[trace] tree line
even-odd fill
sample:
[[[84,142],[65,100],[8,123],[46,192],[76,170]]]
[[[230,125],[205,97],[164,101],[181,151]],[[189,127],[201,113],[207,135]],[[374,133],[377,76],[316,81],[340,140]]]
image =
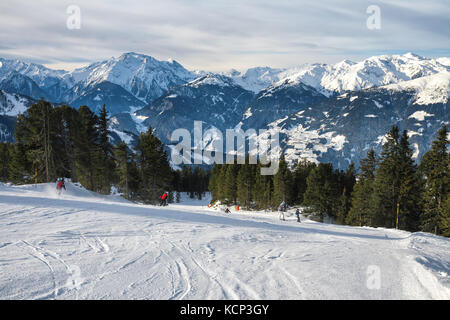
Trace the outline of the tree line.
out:
[[[54,107],[48,102],[42,100],[28,108],[27,112],[17,117],[14,143],[0,143],[0,181],[18,184],[55,182],[59,178],[68,178],[72,181],[81,183],[86,189],[104,194],[110,194],[112,188],[116,188],[125,198],[155,204],[163,191],[169,191],[171,200],[180,199],[173,193],[188,192],[193,197],[201,197],[207,190],[208,174],[200,169],[183,168],[177,171],[172,169],[162,143],[153,133],[152,127],[138,137],[136,145],[133,149],[124,142],[112,146],[108,114],[104,105],[97,116],[87,105],[76,109],[66,105]]]
[[[411,231],[421,230],[450,237],[450,201],[449,192],[450,162],[447,125],[443,125],[432,144],[430,150],[424,154],[419,164],[415,163],[406,131],[401,132],[395,125],[386,135],[382,150],[378,157],[372,149],[361,162],[358,175],[353,163],[344,171],[335,169],[328,163],[317,164],[302,160],[290,168],[284,158],[280,160],[278,172],[273,176],[260,175],[262,164],[236,164],[214,165],[210,172],[194,167],[184,167],[179,170],[172,169],[162,142],[153,134],[152,127],[138,137],[136,145],[130,148],[124,141],[112,146],[108,115],[104,105],[97,116],[87,105],[76,109],[66,105],[55,107],[42,99],[17,118],[14,143],[0,143],[0,181],[18,184],[53,182],[63,177],[82,184],[86,189],[108,195],[114,187],[127,199],[156,204],[162,192],[169,191],[169,201],[179,201],[180,192],[187,192],[191,198],[202,198],[207,190],[211,191],[213,200],[219,200],[229,205],[239,204],[243,208],[254,210],[275,210],[283,200],[290,205],[303,205],[307,213],[313,213],[320,221],[329,218],[338,223],[357,226],[396,227]]]
[[[312,163],[302,159],[290,169],[283,157],[280,161],[278,172],[272,176],[260,176],[261,164],[234,164],[216,165],[212,168],[209,186],[213,199],[229,205],[239,205],[244,208],[254,210],[276,210],[279,204],[283,201],[292,206],[297,205],[305,206],[305,212],[312,214],[322,221],[327,217],[336,223],[349,225],[396,228],[412,231],[424,231],[446,236],[450,236],[450,198],[449,194],[450,164],[450,157],[447,146],[449,142],[447,127],[443,125],[432,144],[430,150],[425,153],[419,164],[415,163],[406,130],[401,133],[396,125],[386,134],[381,153],[378,157],[373,149],[369,150],[366,157],[360,163],[359,173],[357,173],[354,164],[350,164],[347,170],[335,170],[331,163]]]

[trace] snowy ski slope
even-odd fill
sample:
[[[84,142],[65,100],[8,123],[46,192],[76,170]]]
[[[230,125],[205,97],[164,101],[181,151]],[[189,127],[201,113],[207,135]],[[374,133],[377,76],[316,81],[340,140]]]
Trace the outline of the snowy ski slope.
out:
[[[100,196],[68,183],[67,192],[58,197],[52,184],[33,186],[12,186],[0,185],[0,299],[418,299],[450,299],[450,240],[423,233],[411,233],[393,230],[330,225],[313,222],[303,218],[302,223],[297,223],[294,216],[288,214],[287,221],[279,221],[275,213],[233,212],[228,214],[205,207],[205,203],[192,201],[163,208],[134,204],[115,196]]]

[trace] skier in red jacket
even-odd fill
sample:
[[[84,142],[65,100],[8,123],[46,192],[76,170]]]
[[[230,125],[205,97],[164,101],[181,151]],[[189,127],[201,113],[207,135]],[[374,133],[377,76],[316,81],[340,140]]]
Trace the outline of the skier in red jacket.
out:
[[[168,195],[167,192],[164,192],[162,196],[160,196],[160,206],[166,206],[167,204],[168,199]]]
[[[57,192],[59,196],[60,195],[62,191],[62,189],[66,190],[65,186],[64,179],[60,179],[59,181],[58,179],[56,190],[57,188]]]

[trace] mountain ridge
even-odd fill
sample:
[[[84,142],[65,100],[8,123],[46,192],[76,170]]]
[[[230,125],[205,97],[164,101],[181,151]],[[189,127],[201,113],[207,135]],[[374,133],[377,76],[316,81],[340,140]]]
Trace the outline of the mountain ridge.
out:
[[[430,142],[431,131],[419,126],[420,121],[407,120],[397,121],[400,114],[411,119],[433,119],[445,123],[449,122],[447,109],[449,93],[450,58],[444,57],[433,59],[413,54],[373,56],[358,62],[344,60],[335,64],[305,64],[291,68],[254,67],[241,72],[236,70],[218,73],[187,70],[175,60],[161,61],[143,54],[129,52],[70,71],[55,70],[36,64],[0,58],[0,79],[5,79],[4,87],[0,86],[7,94],[19,94],[37,99],[43,97],[53,102],[66,103],[77,108],[82,105],[89,105],[96,113],[101,105],[106,104],[111,117],[114,136],[133,144],[137,135],[150,125],[165,143],[170,143],[170,133],[177,128],[186,128],[192,132],[193,121],[203,121],[204,129],[215,128],[222,130],[238,128],[246,129],[277,128],[284,131],[282,145],[287,148],[300,137],[312,140],[307,142],[302,152],[291,152],[292,161],[307,154],[312,161],[330,161],[342,167],[349,160],[358,162],[366,145],[358,146],[354,157],[345,145],[363,143],[353,136],[361,135],[367,127],[375,132],[369,135],[372,140],[369,144],[375,147],[386,129],[384,125],[372,125],[381,119],[389,126],[397,124],[408,129],[415,147],[417,156],[421,156]],[[389,109],[385,102],[396,100],[409,114],[397,108]],[[339,128],[333,131],[326,129],[340,124],[356,131],[355,135]],[[296,137],[285,126],[303,133]],[[10,75],[16,75],[17,81],[6,81]],[[14,136],[4,130],[3,139]],[[317,144],[311,148],[305,147],[312,141]],[[425,132],[414,131],[414,125]],[[319,130],[315,136],[311,130]]]

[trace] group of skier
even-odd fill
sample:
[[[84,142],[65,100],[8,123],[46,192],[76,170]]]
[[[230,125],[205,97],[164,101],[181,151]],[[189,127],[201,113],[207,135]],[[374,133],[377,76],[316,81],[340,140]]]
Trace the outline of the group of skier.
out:
[[[64,177],[57,180],[56,185],[57,194],[60,195],[63,189],[66,190]],[[160,206],[167,206],[168,204],[168,192],[165,192],[159,197],[160,201]]]
[[[286,221],[285,216],[285,212],[287,211],[288,207],[284,200],[279,206],[278,208],[279,218],[281,220]],[[300,214],[300,210],[297,208],[295,212],[296,218],[297,218],[297,222],[301,223]],[[225,213],[231,213],[231,212],[227,206],[224,210]]]
[[[284,201],[278,206],[279,219],[285,221],[285,214],[284,214],[287,210],[288,206]],[[300,216],[300,211],[297,207],[295,214],[297,218],[297,222],[301,223]]]
[[[287,205],[284,200],[278,207],[279,219],[285,221],[285,214],[283,214],[287,211],[288,205]],[[57,184],[56,187],[58,195],[60,195],[62,191],[62,189],[66,190],[64,178],[62,178],[57,180]],[[159,205],[162,206],[166,206],[168,205],[169,195],[168,197],[168,192],[165,192],[159,197],[160,201]],[[297,207],[295,214],[297,218],[297,222],[301,222],[300,217],[300,212],[298,208]],[[225,208],[225,213],[231,213],[229,209]]]

